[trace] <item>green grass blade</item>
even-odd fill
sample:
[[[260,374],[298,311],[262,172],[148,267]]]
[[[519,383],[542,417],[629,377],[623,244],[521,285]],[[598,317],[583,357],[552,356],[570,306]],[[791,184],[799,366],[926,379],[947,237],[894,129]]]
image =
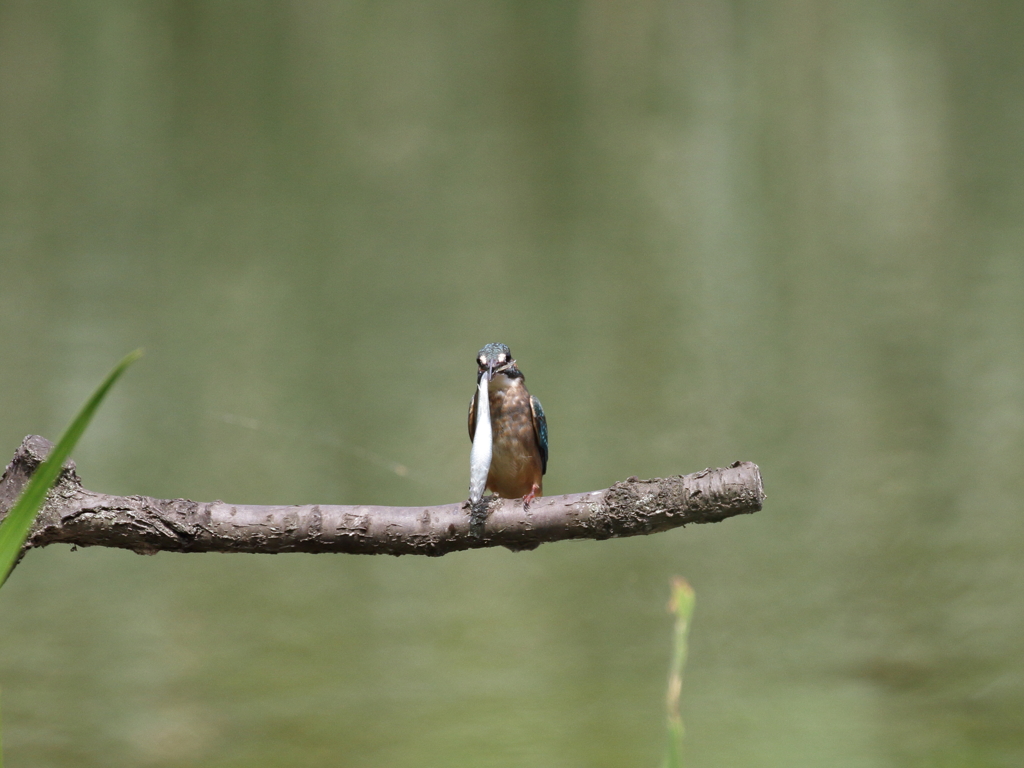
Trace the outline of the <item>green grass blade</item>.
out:
[[[663,764],[666,768],[682,768],[683,764],[682,753],[684,730],[679,708],[682,687],[683,671],[686,661],[688,649],[688,633],[695,602],[695,592],[685,579],[677,577],[673,581],[669,609],[676,617],[673,635],[673,649],[666,700],[668,736],[665,760]]]
[[[129,354],[119,362],[89,399],[71,423],[48,457],[33,474],[25,489],[0,526],[0,586],[5,582],[16,562],[37,513],[44,502],[47,492],[56,480],[64,463],[70,455],[109,390],[126,369],[142,355],[141,349]]]

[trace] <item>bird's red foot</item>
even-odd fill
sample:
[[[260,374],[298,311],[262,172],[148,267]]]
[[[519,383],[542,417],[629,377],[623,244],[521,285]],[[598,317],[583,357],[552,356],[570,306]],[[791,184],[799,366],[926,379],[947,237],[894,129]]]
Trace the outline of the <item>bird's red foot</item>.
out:
[[[524,509],[529,509],[529,504],[539,495],[541,489],[539,485],[535,483],[532,487],[530,491],[523,498]]]

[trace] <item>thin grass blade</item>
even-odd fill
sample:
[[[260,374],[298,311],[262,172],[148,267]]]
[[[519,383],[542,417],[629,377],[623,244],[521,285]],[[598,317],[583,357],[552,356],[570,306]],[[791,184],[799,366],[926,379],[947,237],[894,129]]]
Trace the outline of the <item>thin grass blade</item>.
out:
[[[695,592],[684,578],[677,577],[673,580],[669,611],[676,616],[673,634],[673,648],[666,700],[668,737],[664,764],[665,768],[683,768],[682,754],[684,734],[684,729],[679,706],[682,688],[683,674],[688,652],[688,634],[695,601]]]
[[[4,583],[16,563],[36,515],[44,502],[47,492],[56,480],[62,467],[87,427],[96,411],[113,385],[126,369],[143,354],[141,348],[129,354],[119,362],[85,404],[60,439],[49,456],[34,473],[22,494],[0,526],[0,586]]]

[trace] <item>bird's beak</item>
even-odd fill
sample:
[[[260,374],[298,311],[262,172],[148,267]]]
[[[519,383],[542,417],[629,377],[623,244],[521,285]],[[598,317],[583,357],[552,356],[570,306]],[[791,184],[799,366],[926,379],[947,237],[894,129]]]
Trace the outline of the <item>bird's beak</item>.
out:
[[[494,371],[494,366],[493,362],[488,363],[487,367],[478,371],[478,383],[480,379],[485,379],[489,382],[493,379]]]

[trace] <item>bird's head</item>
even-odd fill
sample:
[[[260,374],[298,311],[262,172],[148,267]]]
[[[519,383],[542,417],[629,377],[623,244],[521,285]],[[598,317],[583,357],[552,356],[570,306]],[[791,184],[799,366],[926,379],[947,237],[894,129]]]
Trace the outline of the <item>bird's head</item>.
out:
[[[491,381],[496,374],[503,373],[510,377],[521,376],[508,346],[500,343],[489,343],[482,348],[477,355],[478,371],[478,382],[481,377],[485,377],[487,381]]]

